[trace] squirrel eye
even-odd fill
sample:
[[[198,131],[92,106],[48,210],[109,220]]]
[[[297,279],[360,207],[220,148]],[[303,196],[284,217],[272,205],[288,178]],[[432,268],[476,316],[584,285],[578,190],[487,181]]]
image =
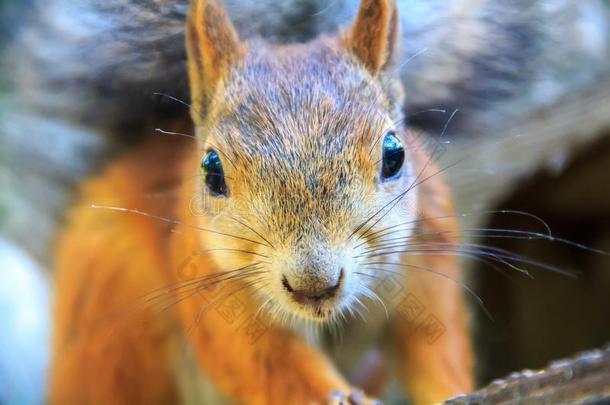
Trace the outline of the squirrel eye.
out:
[[[222,164],[217,152],[213,150],[208,151],[201,164],[201,172],[205,177],[205,182],[210,192],[216,196],[226,196],[228,192],[227,186],[225,180]]]
[[[400,175],[400,170],[404,162],[405,156],[403,145],[393,132],[388,132],[384,137],[383,142],[382,161],[381,176],[383,180],[391,180],[396,178]]]

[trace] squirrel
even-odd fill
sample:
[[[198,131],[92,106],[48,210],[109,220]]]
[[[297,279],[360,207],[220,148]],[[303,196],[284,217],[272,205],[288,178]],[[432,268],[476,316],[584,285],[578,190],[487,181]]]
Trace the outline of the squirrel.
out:
[[[364,316],[390,353],[393,373],[416,403],[436,402],[473,388],[472,365],[467,312],[461,295],[456,258],[422,251],[435,243],[453,244],[456,225],[448,190],[431,158],[433,150],[423,151],[410,128],[435,129],[447,119],[431,110],[460,108],[462,112],[449,128],[471,133],[489,133],[490,99],[504,102],[518,95],[530,99],[545,61],[559,58],[568,65],[564,50],[579,42],[578,18],[570,18],[595,9],[595,1],[547,7],[541,1],[426,2],[415,6],[406,1],[320,2],[226,2],[234,27],[217,1],[193,1],[189,13],[186,0],[50,2],[31,8],[33,1],[11,5],[25,18],[9,20],[14,41],[3,43],[2,87],[15,91],[18,108],[0,123],[7,147],[1,159],[20,167],[15,199],[36,222],[39,238],[32,237],[30,227],[11,227],[37,257],[47,260],[46,246],[53,246],[55,287],[53,361],[50,379],[50,403],[163,403],[203,401],[190,382],[194,375],[222,397],[245,403],[312,403],[364,401],[358,387],[374,398],[383,391],[373,378],[348,378],[349,368],[317,339],[305,339],[307,324],[340,324],[345,313],[361,311],[360,300],[381,295],[380,313]],[[79,185],[80,201],[70,209],[56,244],[46,243],[67,204],[69,191],[87,175],[93,176]],[[197,136],[149,137],[158,126],[189,134],[194,121]],[[348,329],[345,345],[362,337],[356,329]],[[190,95],[190,121],[180,105]],[[406,242],[412,245],[412,255],[398,253]],[[367,256],[374,260],[373,268],[359,268]],[[167,93],[175,99],[147,97],[154,92]],[[353,17],[352,27],[333,34]]]
[[[405,127],[401,109],[404,93],[396,70],[399,25],[395,1],[363,0],[353,24],[335,35],[323,35],[302,44],[272,45],[260,40],[242,42],[218,0],[192,0],[186,23],[187,66],[191,93],[190,111],[196,134],[190,139],[165,138],[144,144],[111,161],[101,173],[83,184],[81,200],[71,211],[58,242],[55,279],[54,333],[49,398],[52,404],[91,403],[174,403],[186,398],[179,388],[179,350],[186,341],[199,373],[227,400],[253,404],[368,403],[380,392],[363,392],[349,382],[314,341],[307,339],[298,325],[337,323],[368,297],[378,297],[374,283],[388,275],[432,315],[443,331],[432,343],[418,334],[416,324],[395,312],[413,310],[412,306],[388,308],[387,321],[381,326],[393,357],[394,374],[415,404],[435,403],[474,388],[467,313],[459,284],[459,266],[456,257],[431,254],[429,234],[435,243],[453,243],[456,226],[450,196],[438,168]],[[213,305],[238,300],[247,322],[264,324],[264,332],[254,341],[253,325],[236,327]],[[126,322],[119,325],[101,315],[123,309]],[[157,199],[147,196],[175,184],[178,191]],[[146,304],[130,311],[130,304],[145,297]],[[401,254],[410,245],[422,256]],[[193,271],[183,272],[185,258]]]

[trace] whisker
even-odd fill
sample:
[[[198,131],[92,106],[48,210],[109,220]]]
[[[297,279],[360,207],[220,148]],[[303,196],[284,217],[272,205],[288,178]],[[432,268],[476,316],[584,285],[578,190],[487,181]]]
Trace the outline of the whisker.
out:
[[[402,192],[387,203],[367,219],[357,226],[347,238],[346,240],[348,240],[352,237],[364,227],[370,221],[376,216],[380,213],[391,204],[401,198],[409,191],[410,191],[410,187],[406,191]],[[359,237],[363,239],[364,235]]]
[[[455,116],[459,111],[459,109],[455,109],[452,113],[448,119],[445,123],[439,138],[442,138],[445,134],[450,124]]]
[[[189,299],[197,295],[201,296],[201,293],[209,289],[214,288],[220,285],[224,286],[243,280],[245,280],[252,276],[264,274],[266,272],[261,271],[257,268],[247,273],[233,275],[221,280],[215,280],[214,282],[204,285],[194,286],[189,290],[180,292],[170,299],[159,303],[159,306],[165,302],[166,304],[160,308],[157,312],[162,313],[184,301]]]
[[[402,267],[406,267],[406,270],[412,269],[427,272],[445,279],[457,285],[464,290],[475,299],[478,304],[491,321],[495,320],[485,305],[483,300],[476,292],[466,285],[443,273],[427,267],[404,263],[386,262],[369,262],[368,265],[390,265]],[[405,276],[402,273],[382,268],[374,268],[374,270],[383,271],[400,276]]]
[[[148,305],[152,308],[161,307],[154,312],[158,315],[168,310],[183,301],[206,289],[222,284],[238,281],[254,275],[264,273],[257,268],[253,268],[221,279],[218,278],[214,279],[206,276],[184,283],[189,285],[175,285],[168,289],[169,292],[158,295],[147,299],[143,301],[139,300],[127,310],[126,314],[122,309],[121,318],[126,317],[143,307]],[[99,320],[111,321],[115,316],[107,316]],[[110,328],[114,331],[118,324]],[[242,269],[236,269],[229,272],[241,270]],[[144,294],[144,297],[151,294]],[[145,322],[152,322],[152,319]]]
[[[395,69],[396,72],[400,70],[414,59],[419,56],[428,51],[428,47],[424,47],[419,50],[398,65]]]
[[[237,222],[243,226],[250,230],[262,239],[263,241],[267,243],[268,247],[275,249],[275,247],[261,234],[252,227],[241,221],[231,216],[229,218]]]
[[[497,228],[466,228],[462,231],[485,232],[503,232],[513,234],[522,235],[532,239],[540,239],[550,241],[557,242],[583,250],[589,252],[604,255],[610,255],[610,252],[599,249],[593,248],[583,244],[566,239],[554,236],[550,234],[544,234],[536,232]],[[491,236],[483,234],[483,237],[494,237],[494,235]]]
[[[428,109],[420,110],[413,113],[409,114],[409,116],[415,116],[423,113],[430,112],[434,112],[445,113],[448,111],[445,109],[434,108],[430,108]]]
[[[272,301],[273,297],[269,297],[260,305],[255,314],[255,318],[257,318],[264,309],[265,306]]]
[[[362,320],[365,323],[367,323],[366,317],[364,315],[356,306],[354,306],[354,310]],[[354,302],[362,307],[362,308],[368,312],[369,312],[368,309],[361,301],[358,297],[354,297]]]
[[[447,253],[443,255],[452,255],[469,258],[477,257],[480,255],[491,259],[525,274],[531,277],[527,271],[518,267],[511,263],[505,260],[507,258],[488,252],[472,250],[459,249],[411,249],[403,251],[393,251],[364,255],[368,258],[375,257],[381,257],[396,254],[425,255],[427,252],[432,253],[436,253],[437,257],[442,255],[437,253]],[[434,254],[431,254],[432,257]]]
[[[160,128],[156,128],[153,130],[164,135],[168,135],[179,136],[185,137],[193,139],[196,139],[196,136],[194,135],[183,133],[171,131],[164,130]]]
[[[531,259],[519,256],[514,257],[505,255],[466,249],[415,249],[411,250],[394,251],[381,253],[375,253],[367,257],[375,257],[386,256],[392,254],[398,254],[425,255],[427,254],[440,256],[445,255],[452,255],[468,257],[471,255],[482,255],[491,259],[499,262],[525,274],[529,275],[529,273],[513,264],[506,261],[509,260],[530,265],[542,269],[550,271],[567,276],[571,278],[576,278],[576,274],[572,272],[566,271],[554,266]]]
[[[370,244],[375,247],[379,246],[382,243],[404,241],[415,241],[413,240],[429,241],[431,237],[446,235],[451,235],[457,237],[467,236],[470,238],[494,238],[516,240],[540,240],[555,241],[562,242],[554,238],[544,234],[540,235],[533,232],[503,229],[490,229],[480,228],[472,229],[448,230],[433,232],[414,233],[407,236],[403,236],[388,238],[375,243],[375,241],[387,236],[400,232],[411,231],[418,229],[417,227],[395,230],[375,238],[371,238],[355,246],[356,250],[366,244]],[[528,236],[503,235],[499,233],[494,234],[490,232],[502,232],[517,233]],[[587,250],[596,250],[585,246],[581,246]],[[569,244],[576,243],[568,241]],[[479,234],[473,232],[483,232]]]
[[[370,243],[373,247],[377,247],[384,243],[403,241],[420,240],[425,241],[432,237],[444,235],[463,236],[482,238],[493,238],[515,240],[541,240],[560,243],[590,252],[604,255],[608,255],[608,252],[593,248],[568,240],[534,232],[517,230],[494,228],[466,228],[459,230],[449,230],[425,233],[415,233],[410,235],[384,239],[385,240],[375,243],[371,243],[371,240],[356,245],[355,248],[361,247],[365,244]],[[417,228],[410,228],[403,230],[394,231],[382,236],[387,236],[402,231],[413,230]],[[380,237],[372,239],[373,242],[382,238]],[[491,248],[491,246],[481,245],[482,246]],[[501,234],[503,232],[508,234]],[[482,232],[477,234],[476,232]]]
[[[476,261],[482,263],[509,280],[514,283],[516,282],[516,278],[515,278],[504,269],[495,264],[494,262],[484,257],[480,257],[475,255],[464,255],[461,257],[467,257],[468,259]],[[530,278],[534,279],[534,277],[526,270],[513,265],[509,263],[505,263],[507,267],[512,268],[517,267],[517,271],[524,274]]]
[[[146,298],[153,294],[160,293],[158,292],[166,293],[170,293],[183,287],[184,286],[190,286],[188,285],[199,283],[210,280],[230,274],[237,272],[246,270],[254,266],[258,265],[263,262],[255,262],[245,266],[230,270],[217,272],[210,274],[205,275],[192,280],[185,281],[172,284],[164,287],[158,288],[145,294],[137,299],[138,301]]]
[[[378,294],[367,286],[363,285],[361,286],[362,290],[362,294],[369,298],[377,301],[380,303],[384,310],[386,315],[386,319],[389,319],[389,312],[385,303]],[[354,272],[357,274],[364,275],[368,275],[368,274],[360,272]],[[372,278],[379,279],[381,278],[373,276],[372,277]]]
[[[514,210],[483,210],[479,211],[473,211],[465,213],[450,215],[444,215],[440,216],[419,218],[401,223],[389,226],[369,234],[369,241],[371,236],[381,233],[387,230],[397,228],[406,225],[410,225],[420,223],[427,221],[443,219],[465,218],[476,215],[495,215],[499,214],[504,215],[504,214],[522,216],[533,219],[544,227],[548,236],[552,236],[551,227],[541,218],[533,214],[524,211]],[[365,241],[360,244],[367,243]],[[415,227],[410,229],[416,229]]]
[[[209,249],[202,251],[205,252],[212,252],[216,251],[227,252],[232,253],[230,252],[237,253],[241,253],[254,255],[266,258],[268,258],[268,256],[263,254],[247,250],[238,249],[226,248],[215,248],[213,249]],[[260,263],[271,264],[268,262],[262,262]]]
[[[193,109],[199,114],[201,114],[188,103],[176,97],[163,93],[157,92],[153,92],[153,95],[156,95],[167,98],[171,100],[179,103],[185,106],[190,109],[192,108]]]
[[[406,236],[402,236],[392,237],[385,239],[381,237],[366,241],[365,243],[361,243],[354,247],[357,249],[360,248],[364,245],[367,244],[371,246],[371,248],[376,248],[381,246],[385,244],[401,242],[418,241],[424,242],[429,241],[431,237],[436,237],[448,234],[454,234],[454,232],[450,230],[445,231],[441,231],[430,233],[414,233],[410,235]],[[411,229],[400,230],[383,236],[389,236],[395,233],[403,231],[414,230],[418,228],[409,228]]]
[[[544,240],[552,242],[556,242],[586,251],[603,255],[608,255],[610,253],[562,238],[557,237],[550,234],[545,234],[537,232],[498,228],[464,228],[461,232],[482,232],[482,235],[469,235],[482,237],[512,239],[540,240]],[[516,257],[523,258],[523,257],[507,250],[496,247],[473,243],[464,242],[459,245],[481,248],[499,252]],[[417,234],[403,238],[407,240],[418,238],[424,236],[431,236],[443,234],[451,234],[460,235],[459,232],[445,231],[432,233]],[[385,243],[394,240],[399,240],[402,238],[391,238],[383,242]],[[433,242],[439,246],[441,242]],[[382,247],[375,244],[375,248]],[[503,232],[510,235],[502,235]],[[410,245],[417,245],[415,242]],[[490,231],[490,235],[485,233]],[[491,233],[496,232],[496,234]]]
[[[189,329],[186,336],[189,336],[197,325],[198,326],[203,316],[210,310],[218,303],[227,299],[233,296],[244,289],[249,288],[261,281],[264,281],[265,277],[260,277],[252,281],[245,283],[237,289],[230,292],[214,300],[207,305],[203,307],[198,313],[195,321],[193,325]]]
[[[132,303],[127,305],[127,314],[124,309],[121,309],[121,315],[128,315],[135,312],[137,310],[146,305],[150,302],[168,295],[175,291],[191,287],[198,284],[240,271],[259,263],[256,263],[237,269],[226,271],[218,272],[210,275],[206,275],[193,280],[171,284],[167,286],[155,289],[139,297]],[[103,319],[114,318],[114,316],[110,313],[101,318]]]
[[[460,244],[456,244],[437,242],[431,242],[427,243],[421,242],[412,242],[414,243],[396,244],[391,244],[386,246],[376,247],[364,252],[361,256],[370,256],[369,253],[382,252],[381,254],[385,253],[384,250],[391,249],[396,249],[404,247],[422,247],[426,248],[435,247],[449,247],[449,248],[466,246],[475,248],[479,250],[467,250],[463,249],[458,251],[468,256],[480,254],[491,257],[499,262],[508,266],[526,275],[531,278],[533,278],[529,272],[503,259],[512,260],[530,260],[522,256],[513,253],[507,250],[478,244],[464,243]],[[408,251],[417,251],[417,249],[411,249]],[[448,249],[447,250],[457,251],[459,250]],[[497,255],[495,252],[501,253]]]
[[[242,269],[237,269],[227,274],[224,274],[219,277],[207,278],[186,283],[183,287],[174,289],[168,293],[163,292],[163,293],[149,299],[148,301],[152,301],[163,298],[163,296],[169,296],[172,298],[179,294],[186,292],[203,291],[216,286],[225,282],[230,281],[245,275],[249,275],[261,271],[262,266],[258,265],[246,266]],[[190,297],[196,294],[192,294],[185,298]],[[172,295],[169,293],[176,293]]]
[[[125,212],[129,213],[143,216],[159,220],[168,223],[181,226],[185,226],[199,231],[208,232],[232,238],[247,241],[256,244],[260,245],[265,246],[264,244],[250,239],[225,233],[205,228],[190,224],[187,224],[180,221],[165,217],[159,216],[149,213],[145,212],[135,209],[131,209],[123,207],[109,206],[99,205],[95,204],[91,204],[91,207],[97,209],[104,209],[114,211]]]

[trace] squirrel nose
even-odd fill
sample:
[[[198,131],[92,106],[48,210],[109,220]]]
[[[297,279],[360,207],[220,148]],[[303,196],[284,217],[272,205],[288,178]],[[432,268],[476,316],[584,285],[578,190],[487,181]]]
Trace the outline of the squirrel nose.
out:
[[[337,292],[341,284],[343,277],[343,269],[341,269],[338,278],[335,280],[329,281],[325,283],[317,283],[313,286],[308,288],[301,288],[297,289],[292,286],[286,276],[283,275],[282,284],[287,291],[290,292],[295,301],[302,304],[316,304],[326,299],[332,298]]]

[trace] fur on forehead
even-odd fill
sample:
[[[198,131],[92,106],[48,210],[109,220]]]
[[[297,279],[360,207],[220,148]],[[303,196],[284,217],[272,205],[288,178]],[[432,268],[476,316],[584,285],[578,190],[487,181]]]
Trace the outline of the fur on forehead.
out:
[[[323,37],[306,44],[272,46],[260,41],[253,42],[242,61],[232,67],[227,79],[213,96],[208,117],[208,130],[217,131],[218,138],[230,147],[239,147],[245,153],[256,154],[267,145],[271,148],[281,141],[282,151],[294,144],[295,151],[303,149],[299,143],[312,138],[326,142],[330,145],[347,147],[354,142],[366,143],[378,135],[379,127],[400,119],[400,97],[392,79],[382,74],[374,76],[338,44],[337,38]]]

